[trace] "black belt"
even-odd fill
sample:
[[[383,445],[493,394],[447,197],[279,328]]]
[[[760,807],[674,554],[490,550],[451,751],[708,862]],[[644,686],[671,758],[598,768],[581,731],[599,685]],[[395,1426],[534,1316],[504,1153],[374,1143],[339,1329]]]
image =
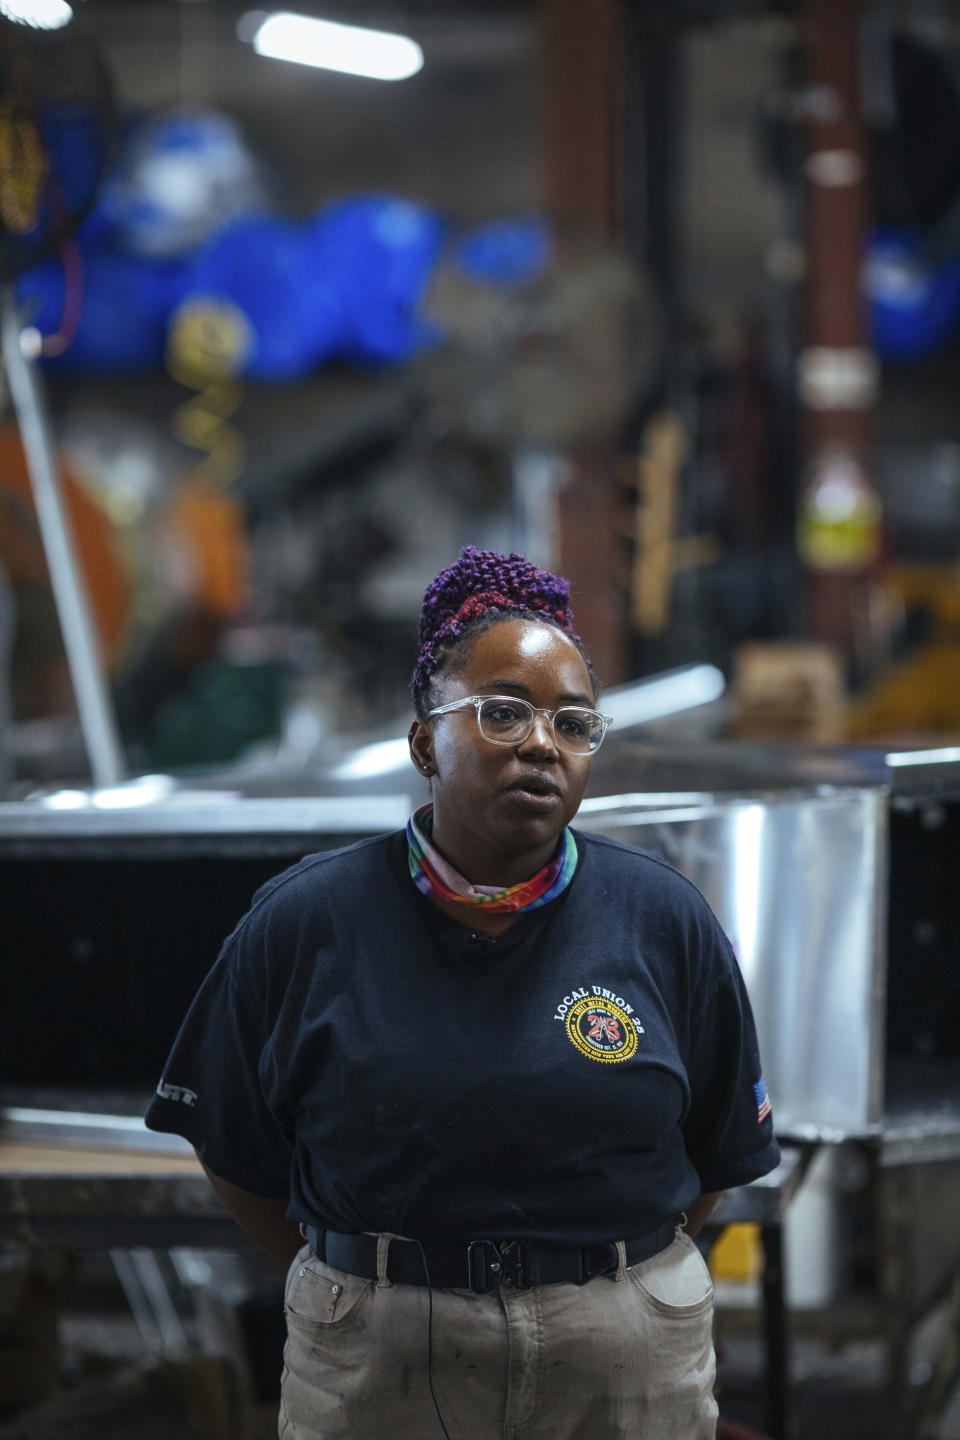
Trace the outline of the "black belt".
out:
[[[619,1262],[616,1242],[604,1242],[582,1246],[566,1246],[531,1240],[498,1241],[480,1240],[465,1245],[421,1244],[407,1239],[392,1239],[388,1250],[387,1279],[400,1284],[431,1285],[440,1288],[468,1288],[477,1293],[488,1293],[504,1282],[520,1290],[547,1283],[585,1283],[599,1274],[615,1272]],[[316,1257],[336,1268],[369,1279],[377,1278],[377,1235],[342,1233],[304,1225],[301,1229]],[[677,1222],[672,1218],[650,1234],[626,1241],[626,1265],[631,1266],[665,1249],[673,1241]]]

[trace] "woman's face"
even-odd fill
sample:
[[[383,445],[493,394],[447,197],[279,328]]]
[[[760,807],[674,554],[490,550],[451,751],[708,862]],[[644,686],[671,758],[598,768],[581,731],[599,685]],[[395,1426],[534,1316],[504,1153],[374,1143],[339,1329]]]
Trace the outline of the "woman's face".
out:
[[[590,757],[558,749],[548,720],[539,714],[527,740],[515,745],[493,744],[481,735],[473,706],[428,720],[415,721],[409,736],[414,763],[432,776],[434,816],[433,836],[439,848],[475,883],[499,883],[499,876],[488,880],[479,872],[498,860],[529,858],[539,864],[547,863],[562,830],[578,810],[590,771]],[[500,622],[482,633],[439,679],[437,704],[445,704],[469,695],[500,694],[522,697],[537,708],[552,711],[563,705],[595,706],[587,664],[569,638],[554,627],[519,618]]]

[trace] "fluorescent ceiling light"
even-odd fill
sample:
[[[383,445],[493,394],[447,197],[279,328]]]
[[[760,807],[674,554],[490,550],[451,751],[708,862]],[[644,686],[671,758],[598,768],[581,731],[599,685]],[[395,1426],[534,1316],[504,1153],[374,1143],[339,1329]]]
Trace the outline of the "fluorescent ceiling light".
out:
[[[912,767],[918,765],[925,765],[955,763],[960,759],[960,747],[944,747],[946,748],[887,753],[886,762],[889,767]]]
[[[421,47],[408,37],[388,32],[321,20],[289,12],[278,12],[266,17],[252,35],[254,50],[261,55],[368,78],[393,81],[409,78],[424,66]],[[241,19],[239,32],[243,37],[249,28]]]
[[[406,737],[371,743],[360,747],[353,755],[333,769],[332,776],[337,779],[347,780],[364,779],[399,771],[411,765],[408,742]]]
[[[96,809],[113,810],[130,809],[151,805],[168,797],[174,788],[174,783],[171,777],[164,775],[143,775],[120,785],[96,789],[92,795],[92,804]]]
[[[74,810],[87,808],[90,802],[87,792],[78,790],[65,789],[42,797],[40,803],[46,808],[57,810]]]
[[[599,708],[612,717],[614,725],[619,728],[645,723],[713,701],[723,694],[725,687],[724,675],[716,666],[701,664],[618,687],[600,695]]]
[[[64,0],[0,0],[0,17],[42,29],[51,30],[62,28],[72,19],[72,7]]]

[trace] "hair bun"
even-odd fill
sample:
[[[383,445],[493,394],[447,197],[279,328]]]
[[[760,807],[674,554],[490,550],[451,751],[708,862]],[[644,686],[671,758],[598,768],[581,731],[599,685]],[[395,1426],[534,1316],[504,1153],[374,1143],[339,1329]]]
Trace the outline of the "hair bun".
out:
[[[580,641],[573,628],[573,618],[569,603],[569,581],[541,568],[514,552],[507,556],[466,545],[453,565],[440,572],[427,588],[420,613],[418,632],[418,654],[411,685],[415,700],[423,694],[431,676],[442,664],[444,646],[455,643],[466,627],[492,609],[540,614],[567,633],[580,648]]]
[[[427,588],[420,613],[418,636],[419,647],[438,640],[441,632],[453,622],[476,618],[490,608],[537,611],[548,615],[572,635],[573,619],[569,604],[569,581],[544,570],[514,552],[507,556],[467,545],[460,551],[457,561],[438,575]]]

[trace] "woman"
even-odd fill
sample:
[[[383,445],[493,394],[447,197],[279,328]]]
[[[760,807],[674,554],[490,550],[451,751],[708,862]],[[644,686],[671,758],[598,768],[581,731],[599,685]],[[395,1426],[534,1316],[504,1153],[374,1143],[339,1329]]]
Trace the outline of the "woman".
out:
[[[409,753],[432,793],[405,831],[307,858],[262,888],[202,987],[179,1036],[146,1123],[190,1138],[217,1192],[245,1230],[289,1269],[285,1297],[288,1325],[279,1434],[287,1440],[522,1437],[526,1440],[704,1440],[716,1432],[711,1285],[693,1238],[722,1190],[766,1173],[778,1159],[748,1002],[731,948],[698,891],[657,857],[570,829],[607,723],[569,611],[567,583],[520,559],[469,548],[428,587],[422,611]]]

